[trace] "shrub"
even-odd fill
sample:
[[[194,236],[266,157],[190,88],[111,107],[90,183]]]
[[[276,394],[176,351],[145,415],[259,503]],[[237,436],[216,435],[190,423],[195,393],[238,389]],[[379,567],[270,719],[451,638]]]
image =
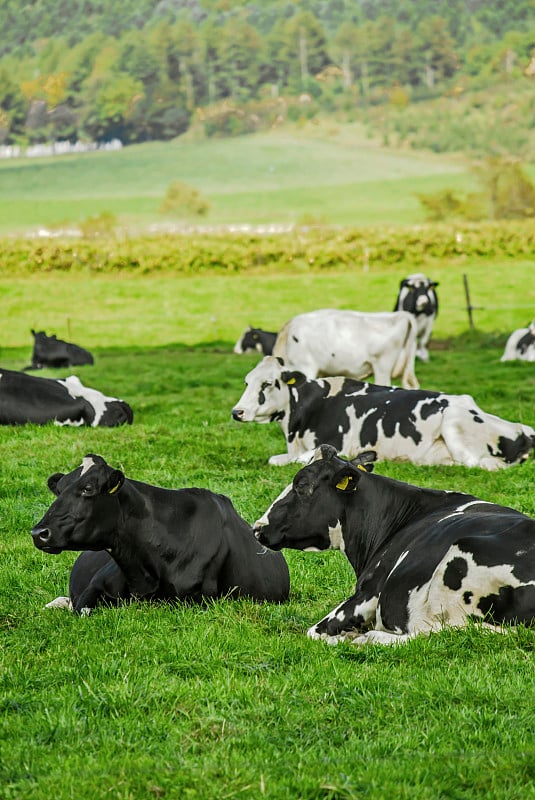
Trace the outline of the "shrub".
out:
[[[209,202],[204,198],[198,190],[186,184],[179,181],[173,181],[168,188],[164,199],[159,209],[162,214],[205,216],[208,213],[210,206]]]

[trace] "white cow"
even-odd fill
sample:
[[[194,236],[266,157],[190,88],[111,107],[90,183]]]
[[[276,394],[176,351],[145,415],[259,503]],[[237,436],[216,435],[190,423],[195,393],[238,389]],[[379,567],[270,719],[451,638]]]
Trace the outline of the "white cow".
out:
[[[529,327],[516,330],[510,335],[507,341],[504,352],[501,358],[501,362],[516,360],[522,360],[530,362],[535,362],[535,321],[533,321]]]
[[[287,370],[277,357],[267,356],[245,377],[246,389],[232,411],[233,418],[238,422],[278,423],[286,437],[287,453],[270,456],[269,464],[279,466],[294,462],[307,463],[320,443],[332,445],[344,456],[352,458],[372,448],[380,460],[409,461],[418,465],[460,465],[495,470],[523,463],[528,459],[535,446],[535,431],[531,426],[505,420],[483,411],[470,395],[456,395],[426,390],[410,390],[376,385],[342,377],[308,379],[300,372]]]
[[[282,358],[288,369],[297,369],[310,378],[339,375],[362,379],[373,372],[375,383],[389,386],[394,378],[400,377],[404,388],[418,388],[419,384],[414,373],[414,365],[417,346],[417,333],[415,320],[412,314],[403,311],[367,313],[349,310],[322,309],[295,316],[284,325],[278,336],[273,349],[273,355]]]

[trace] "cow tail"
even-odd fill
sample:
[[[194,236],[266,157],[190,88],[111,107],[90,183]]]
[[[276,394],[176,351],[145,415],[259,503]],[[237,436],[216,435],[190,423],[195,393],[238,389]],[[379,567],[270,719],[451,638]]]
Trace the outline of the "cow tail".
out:
[[[416,377],[414,368],[415,364],[417,345],[417,338],[416,321],[412,314],[408,314],[407,319],[408,325],[404,343],[394,370],[394,375],[400,375],[403,388],[419,389],[419,383]]]

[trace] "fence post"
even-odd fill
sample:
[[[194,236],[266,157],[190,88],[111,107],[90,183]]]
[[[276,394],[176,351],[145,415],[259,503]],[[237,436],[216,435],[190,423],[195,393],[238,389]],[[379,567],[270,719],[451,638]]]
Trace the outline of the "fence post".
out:
[[[468,283],[467,275],[463,274],[464,287],[466,300],[466,304],[469,320],[469,326],[472,330],[474,327],[472,312],[474,307],[471,305],[470,298]]]

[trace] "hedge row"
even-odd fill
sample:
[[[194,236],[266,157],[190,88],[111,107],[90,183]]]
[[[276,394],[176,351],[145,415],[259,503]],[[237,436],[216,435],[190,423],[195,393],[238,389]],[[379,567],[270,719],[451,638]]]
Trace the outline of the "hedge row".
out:
[[[473,225],[429,225],[407,228],[347,229],[299,228],[289,233],[251,235],[207,232],[114,239],[6,239],[0,243],[0,274],[26,274],[63,272],[148,274],[160,271],[185,274],[263,272],[307,270],[373,269],[405,264],[412,269],[447,260],[458,263],[467,258],[496,259],[535,259],[535,226],[532,222],[488,223]]]

